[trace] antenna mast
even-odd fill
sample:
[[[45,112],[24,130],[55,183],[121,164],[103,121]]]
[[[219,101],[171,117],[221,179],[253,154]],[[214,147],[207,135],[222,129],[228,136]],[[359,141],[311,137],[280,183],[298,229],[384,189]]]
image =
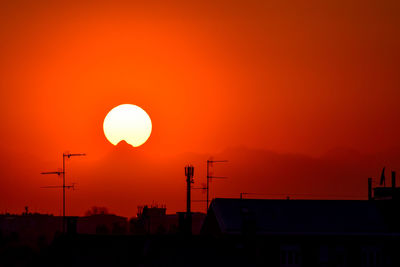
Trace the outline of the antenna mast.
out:
[[[66,174],[65,163],[65,159],[66,157],[69,158],[73,156],[86,156],[86,154],[80,153],[79,154],[63,153],[62,156],[62,162],[63,168],[62,166],[62,171],[44,172],[40,173],[45,175],[48,174],[57,174],[59,177],[62,173],[63,179],[63,185],[58,187],[62,187],[63,191],[63,199],[62,203],[63,207],[63,214],[62,218],[63,222],[62,227],[62,232],[65,233],[66,231],[65,227],[66,223],[65,210],[66,210],[65,195],[65,189],[68,188],[74,188],[74,184],[70,186],[66,186],[65,184]],[[57,186],[53,186],[55,187],[51,187],[52,188],[56,188]],[[50,188],[50,187],[44,187],[46,188]]]
[[[188,178],[186,179],[187,185],[187,202],[186,221],[186,230],[188,234],[191,234],[192,232],[192,225],[191,206],[191,184],[194,183],[193,177],[194,175],[194,167],[191,165],[187,165],[185,168],[185,176]]]
[[[211,167],[213,163],[221,163],[228,162],[228,160],[213,160],[209,159],[211,160],[207,160],[207,176],[206,193],[207,194],[206,199],[206,213],[207,213],[209,205],[209,192],[210,186],[209,188],[209,183],[213,178],[216,179],[226,179],[227,177],[212,176],[210,172],[210,167]]]

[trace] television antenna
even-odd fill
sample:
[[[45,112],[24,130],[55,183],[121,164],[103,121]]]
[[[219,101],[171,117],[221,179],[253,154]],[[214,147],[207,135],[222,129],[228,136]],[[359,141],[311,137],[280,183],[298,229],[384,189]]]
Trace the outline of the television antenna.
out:
[[[69,153],[63,153],[62,156],[62,170],[55,171],[49,172],[43,172],[40,174],[46,175],[51,174],[55,174],[59,176],[61,176],[62,174],[63,182],[62,186],[55,186],[41,187],[44,188],[62,188],[63,190],[63,199],[62,203],[63,207],[63,213],[62,217],[63,222],[62,227],[62,232],[65,233],[66,231],[65,227],[66,223],[65,210],[66,212],[65,193],[65,189],[75,189],[75,182],[71,185],[65,185],[66,176],[65,159],[68,158],[68,159],[75,156],[86,156],[86,154],[82,153],[77,153],[73,154]]]
[[[70,185],[66,185],[65,188],[68,189],[72,189],[73,191],[77,190],[75,186],[77,183],[73,183]],[[63,188],[62,184],[61,186],[43,186],[39,188]]]
[[[227,160],[214,160],[211,159],[207,160],[207,176],[206,187],[203,189],[206,189],[206,212],[208,211],[209,203],[209,199],[210,183],[212,179],[226,179],[229,177],[219,176],[213,176],[210,170],[214,163],[225,163],[229,161]]]

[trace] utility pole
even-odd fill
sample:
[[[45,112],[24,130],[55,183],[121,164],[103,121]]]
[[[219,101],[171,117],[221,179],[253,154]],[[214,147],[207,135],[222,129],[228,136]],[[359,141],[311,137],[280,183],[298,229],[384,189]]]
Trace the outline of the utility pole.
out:
[[[207,160],[207,178],[206,189],[207,193],[206,200],[206,213],[207,213],[209,205],[209,184],[210,180],[214,178],[215,179],[225,179],[228,177],[224,177],[212,176],[210,172],[210,167],[211,167],[213,163],[221,163],[228,162],[228,160],[213,160],[209,159],[211,160]]]
[[[86,156],[86,154],[80,153],[79,154],[63,153],[62,156],[62,171],[47,172],[43,172],[40,174],[57,174],[59,177],[62,173],[63,179],[63,183],[62,187],[63,191],[63,202],[62,200],[63,209],[62,222],[63,220],[62,227],[62,232],[65,233],[66,231],[66,210],[65,193],[65,189],[68,188],[74,188],[74,185],[70,186],[66,186],[65,183],[66,177],[65,158],[69,158],[73,156]],[[59,186],[55,186],[51,188],[54,188],[58,187]],[[46,188],[50,188],[51,187],[44,187]]]

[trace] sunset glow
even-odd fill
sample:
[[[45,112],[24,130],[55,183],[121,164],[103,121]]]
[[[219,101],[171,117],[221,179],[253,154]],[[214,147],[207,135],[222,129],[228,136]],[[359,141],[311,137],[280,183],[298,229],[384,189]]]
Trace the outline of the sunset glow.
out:
[[[117,145],[120,141],[125,140],[129,144],[135,147],[137,147],[145,143],[151,134],[152,126],[151,120],[147,113],[141,108],[135,105],[128,104],[124,104],[116,107],[111,110],[107,115],[104,120],[103,127],[104,133],[106,137],[113,145]]]
[[[266,194],[257,197],[297,194],[304,197],[323,196],[367,196],[367,178],[371,177],[378,181],[384,166],[390,171],[400,171],[400,48],[400,1],[260,1],[55,1],[23,1],[3,1],[0,5],[0,140],[0,212],[21,213],[27,205],[32,212],[60,215],[62,208],[62,190],[41,188],[45,186],[60,186],[61,180],[52,175],[40,175],[44,171],[55,171],[62,167],[61,155],[65,152],[88,154],[83,158],[66,159],[67,176],[65,184],[79,183],[79,190],[67,190],[67,216],[83,215],[91,206],[103,206],[116,214],[129,217],[136,216],[137,206],[156,202],[167,206],[167,213],[181,212],[186,206],[184,166],[190,164],[195,167],[194,188],[200,188],[207,183],[207,159],[228,160],[229,164],[215,164],[209,172],[229,178],[213,181],[208,200],[218,197],[238,198],[242,192]],[[192,212],[206,212],[204,201],[207,195],[201,190],[193,190]]]

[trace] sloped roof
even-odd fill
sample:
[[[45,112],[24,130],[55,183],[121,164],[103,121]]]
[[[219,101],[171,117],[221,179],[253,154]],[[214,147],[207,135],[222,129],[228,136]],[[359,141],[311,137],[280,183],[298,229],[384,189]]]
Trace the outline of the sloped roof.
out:
[[[214,214],[217,223],[221,232],[230,234],[241,233],[244,225],[250,220],[256,233],[261,234],[274,234],[272,233],[289,234],[371,234],[400,233],[397,221],[393,221],[395,216],[396,209],[393,208],[395,203],[386,201],[348,200],[277,200],[255,199],[225,199],[219,198],[213,200],[210,206],[210,213]]]

